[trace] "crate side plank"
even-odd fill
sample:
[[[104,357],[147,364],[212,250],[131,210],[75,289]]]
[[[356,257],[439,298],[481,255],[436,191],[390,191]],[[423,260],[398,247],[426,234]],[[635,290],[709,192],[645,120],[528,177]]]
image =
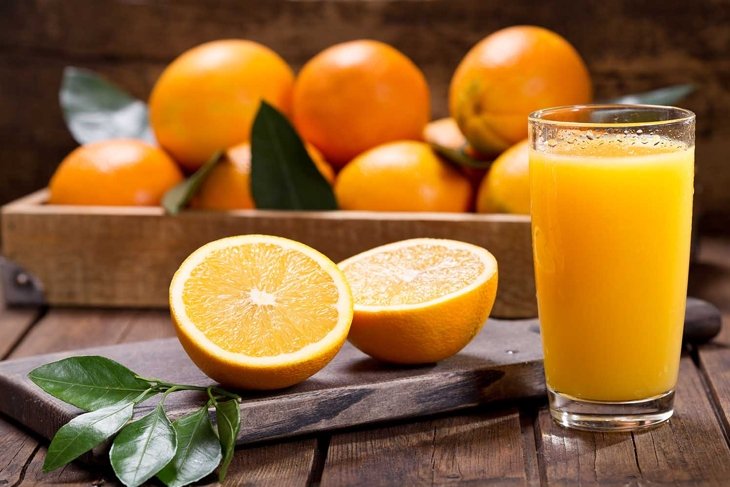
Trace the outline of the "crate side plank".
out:
[[[27,204],[11,204],[3,209],[2,224],[3,254],[40,279],[48,302],[57,305],[167,307],[167,291],[172,274],[188,254],[205,243],[226,236],[251,233],[273,234],[298,240],[316,248],[337,261],[381,244],[414,237],[450,238],[476,244],[489,249],[496,257],[500,266],[498,298],[492,313],[497,317],[520,318],[536,316],[535,294],[531,255],[529,217],[444,214],[393,214],[366,212],[283,212],[259,211],[213,212],[189,211],[176,216],[165,215],[160,208],[64,207],[38,204],[37,199]]]

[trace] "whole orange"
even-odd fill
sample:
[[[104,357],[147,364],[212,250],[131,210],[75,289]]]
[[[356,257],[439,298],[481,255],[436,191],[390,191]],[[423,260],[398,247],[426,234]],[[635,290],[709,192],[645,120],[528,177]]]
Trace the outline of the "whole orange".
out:
[[[296,126],[303,137],[321,150],[328,161],[337,167],[342,167],[361,152],[384,143],[404,139],[420,140],[422,132],[430,117],[430,98],[428,85],[422,72],[408,57],[389,45],[374,40],[358,40],[335,45],[321,52],[305,64],[295,82],[293,98],[293,115]]]
[[[225,159],[215,167],[202,184],[192,204],[195,208],[220,210],[247,209],[255,208],[250,186],[251,158],[251,150],[249,141],[227,149]],[[306,144],[307,151],[322,175],[331,185],[334,181],[334,172],[317,149],[310,144]]]
[[[589,103],[592,98],[592,86],[590,77],[582,58],[571,44],[555,32],[537,26],[514,26],[493,33],[475,45],[462,60],[454,74],[450,84],[449,103],[450,112],[468,141],[479,153],[488,154],[499,152],[527,137],[527,117],[531,111],[553,106]]]
[[[469,182],[458,170],[440,159],[426,143],[412,141],[400,141],[382,145],[367,151],[358,156],[340,172],[335,183],[335,192],[340,208],[347,210],[462,212],[468,210],[472,192]]]
[[[150,122],[160,145],[185,167],[191,171],[197,169],[217,151],[226,149],[249,139],[252,123],[262,98],[285,113],[289,111],[294,77],[291,69],[282,58],[265,46],[248,40],[221,40],[202,44],[183,53],[168,66],[157,81],[150,96]]]
[[[477,195],[477,212],[484,213],[497,213],[530,214],[529,154],[528,139],[514,145],[504,152],[494,161],[479,188]]]
[[[181,171],[172,159],[162,150],[139,140],[127,139],[115,139],[86,144],[72,151],[61,163],[52,177],[49,186],[50,192],[49,203],[56,204],[135,206],[146,206],[159,205],[165,192],[183,180]]]

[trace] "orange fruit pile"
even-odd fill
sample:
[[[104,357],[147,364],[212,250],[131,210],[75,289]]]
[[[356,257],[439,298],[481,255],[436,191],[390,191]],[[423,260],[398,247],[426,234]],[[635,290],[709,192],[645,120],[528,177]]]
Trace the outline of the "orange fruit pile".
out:
[[[449,117],[430,122],[431,93],[424,74],[412,60],[392,46],[375,40],[356,40],[333,45],[311,57],[296,76],[286,62],[270,48],[249,40],[233,39],[209,42],[190,49],[172,61],[157,80],[149,98],[150,122],[160,148],[155,151],[169,155],[159,175],[128,176],[137,182],[121,185],[138,196],[122,195],[122,188],[105,198],[90,195],[95,191],[88,172],[60,170],[52,189],[51,203],[110,204],[159,204],[160,195],[180,180],[169,170],[171,159],[188,174],[200,167],[218,150],[227,155],[208,177],[193,200],[192,207],[221,210],[254,208],[250,175],[250,131],[261,101],[267,101],[291,120],[320,172],[333,186],[341,210],[398,211],[484,212],[529,213],[529,194],[525,146],[507,151],[527,138],[527,115],[534,110],[559,105],[589,103],[592,98],[592,82],[584,62],[574,46],[554,31],[534,26],[514,26],[492,33],[473,46],[458,65],[449,84]],[[105,164],[97,148],[85,152],[99,167]],[[478,162],[470,164],[453,160],[457,152]],[[435,152],[433,144],[449,149]],[[497,159],[488,172],[488,162]],[[152,191],[155,197],[142,197]]]

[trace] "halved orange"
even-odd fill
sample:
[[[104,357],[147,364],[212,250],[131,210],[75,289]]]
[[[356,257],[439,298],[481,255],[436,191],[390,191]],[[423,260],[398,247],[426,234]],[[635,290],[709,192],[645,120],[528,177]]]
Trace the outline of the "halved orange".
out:
[[[354,313],[349,339],[359,349],[377,359],[393,363],[418,364],[435,362],[453,355],[467,345],[482,328],[492,308],[496,294],[498,277],[497,262],[493,255],[484,248],[454,240],[420,238],[402,241],[380,246],[347,259],[339,264],[350,284],[355,302]]]
[[[210,377],[224,385],[250,389],[278,389],[301,382],[321,369],[334,357],[346,338],[352,320],[353,304],[350,289],[342,273],[332,261],[319,252],[301,243],[283,238],[264,235],[246,235],[226,238],[208,243],[191,254],[182,264],[172,279],[170,290],[171,315],[180,341],[193,362]]]

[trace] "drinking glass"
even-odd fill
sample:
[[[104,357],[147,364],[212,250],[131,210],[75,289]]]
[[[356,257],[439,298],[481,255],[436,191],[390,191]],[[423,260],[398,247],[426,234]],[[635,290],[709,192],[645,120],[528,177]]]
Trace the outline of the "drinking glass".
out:
[[[563,426],[596,431],[621,431],[642,429],[662,423],[671,417],[681,350],[689,262],[694,170],[694,113],[679,108],[644,105],[585,105],[553,108],[533,112],[529,118],[531,207],[533,252],[549,405],[552,418]]]

